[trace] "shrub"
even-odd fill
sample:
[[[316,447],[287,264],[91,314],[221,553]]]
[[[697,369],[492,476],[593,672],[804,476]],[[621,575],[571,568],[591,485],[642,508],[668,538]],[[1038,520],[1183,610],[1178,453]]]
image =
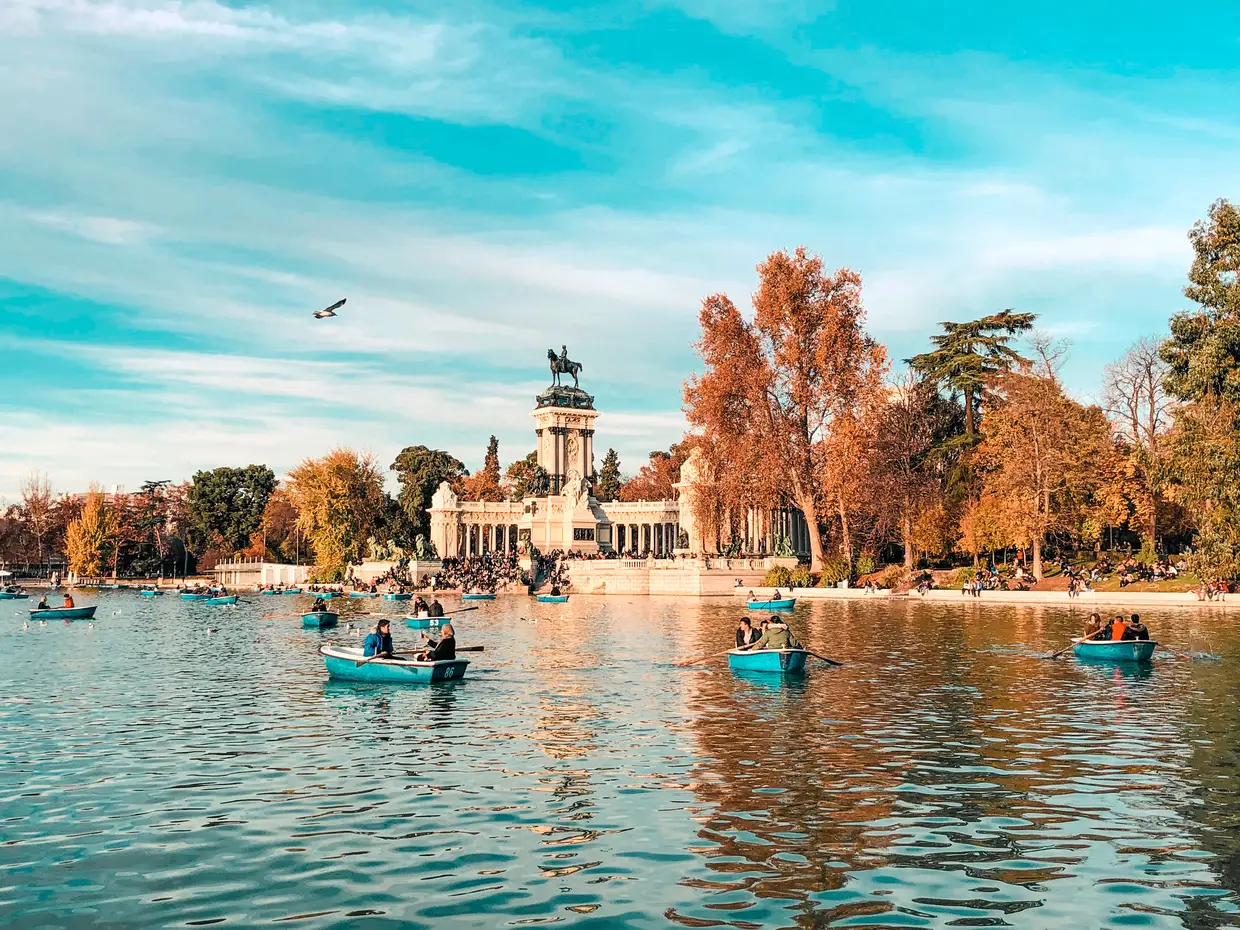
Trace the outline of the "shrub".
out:
[[[857,576],[871,574],[875,569],[875,558],[870,554],[862,554],[857,560],[855,566]]]
[[[977,574],[977,569],[972,566],[966,566],[956,570],[953,577],[952,584],[955,587],[962,587],[967,583],[973,580]]]
[[[814,582],[813,577],[808,566],[799,565],[789,573],[789,578],[788,585],[799,588],[812,587]]]
[[[836,557],[828,560],[824,563],[822,574],[822,582],[823,586],[832,585],[848,579],[850,574],[847,563],[841,558]]]
[[[765,586],[770,587],[789,587],[791,584],[791,574],[789,570],[786,566],[775,566],[768,570],[765,580]]]
[[[879,576],[878,581],[879,586],[885,589],[889,589],[894,590],[906,582],[907,573],[903,566],[897,565],[892,565],[882,570]]]

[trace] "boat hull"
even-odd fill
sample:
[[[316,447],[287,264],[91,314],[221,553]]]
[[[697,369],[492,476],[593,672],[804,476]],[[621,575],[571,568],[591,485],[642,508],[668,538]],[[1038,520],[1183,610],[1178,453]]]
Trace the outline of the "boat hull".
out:
[[[1097,661],[1122,662],[1150,662],[1157,646],[1157,642],[1146,640],[1128,640],[1124,641],[1094,641],[1077,643],[1073,648],[1074,655],[1079,658]]]
[[[349,592],[347,596],[351,599],[370,599],[379,597],[377,593],[365,592]]]
[[[783,598],[785,599],[762,601],[747,601],[747,608],[750,610],[790,610],[794,608],[796,602],[796,598]]]
[[[734,650],[728,652],[729,668],[740,671],[759,672],[782,674],[795,674],[803,672],[808,654],[804,649],[790,649],[776,650],[772,649]]]
[[[238,600],[238,595],[232,595],[230,596],[225,596],[208,598],[205,602],[208,605],[220,606],[229,605],[235,605]]]
[[[326,611],[308,612],[302,616],[303,627],[307,628],[322,629],[331,628],[337,626],[339,617],[337,613]]]
[[[537,595],[537,601],[541,603],[565,603],[569,599],[567,595]]]
[[[453,622],[450,617],[406,617],[405,619],[408,626],[412,629],[420,630],[439,627],[445,624]]]
[[[461,595],[462,600],[494,600],[497,595],[491,594],[484,594],[477,593],[473,594],[465,594]]]
[[[203,594],[181,593],[179,597],[183,600],[192,601],[205,601],[210,599],[210,595]]]
[[[462,679],[469,664],[468,660],[458,659],[433,662],[421,662],[381,659],[366,662],[361,648],[324,645],[319,650],[331,678],[348,681],[382,684],[424,684]]]
[[[409,593],[386,593],[382,595],[383,599],[395,601],[400,601],[411,600],[413,595]]]
[[[59,619],[68,620],[93,618],[96,611],[96,605],[87,607],[61,608],[51,608],[43,610],[31,610],[30,615],[31,619]]]
[[[140,596],[145,597],[160,597],[164,595],[164,591],[150,590],[143,590],[139,592]]]
[[[25,599],[29,597],[28,593],[0,592],[0,599]]]
[[[306,592],[308,597],[317,598],[321,598],[325,600],[329,600],[341,596],[339,592]]]

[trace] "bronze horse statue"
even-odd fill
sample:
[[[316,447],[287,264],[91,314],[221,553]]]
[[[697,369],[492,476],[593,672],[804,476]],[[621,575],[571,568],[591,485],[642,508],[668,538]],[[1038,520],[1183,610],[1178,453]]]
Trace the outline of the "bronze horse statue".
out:
[[[582,368],[582,363],[570,360],[565,347],[563,352],[557,356],[553,349],[548,349],[548,357],[553,378],[553,386],[560,386],[560,374],[567,374],[572,376],[575,388],[579,388],[579,382],[578,375]]]

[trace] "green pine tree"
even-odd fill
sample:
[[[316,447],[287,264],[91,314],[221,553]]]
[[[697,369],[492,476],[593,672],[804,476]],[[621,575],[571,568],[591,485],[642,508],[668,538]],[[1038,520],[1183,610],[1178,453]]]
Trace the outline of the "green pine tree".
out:
[[[619,494],[622,483],[619,458],[614,448],[609,448],[604,458],[598,477],[596,496],[599,501],[608,502],[616,500]]]

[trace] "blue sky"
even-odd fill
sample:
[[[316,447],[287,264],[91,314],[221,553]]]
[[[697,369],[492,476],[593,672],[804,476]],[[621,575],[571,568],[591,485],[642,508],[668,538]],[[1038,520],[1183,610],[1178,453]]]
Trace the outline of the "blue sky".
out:
[[[1010,307],[1040,313],[1045,328],[1074,342],[1066,378],[1082,399],[1097,393],[1101,367],[1185,305],[1180,291],[1190,259],[1185,232],[1217,196],[1240,197],[1240,110],[1234,103],[1240,52],[1240,5],[1222,0],[1186,8],[1137,0],[1078,3],[685,0],[641,3],[218,3],[211,0],[7,0],[0,12],[0,276],[0,495],[13,500],[22,475],[41,467],[60,490],[186,477],[198,468],[265,461],[279,472],[338,443],[371,449],[384,466],[408,443],[446,447],[476,468],[493,431],[505,463],[532,449],[531,398],[546,382],[545,349],[566,342],[601,410],[597,447],[616,446],[627,472],[681,434],[680,384],[693,367],[698,301],[719,290],[747,303],[757,262],[774,248],[804,245],[863,274],[871,330],[900,358],[921,350],[935,323]],[[316,323],[309,313],[343,295],[350,301],[339,319]]]

